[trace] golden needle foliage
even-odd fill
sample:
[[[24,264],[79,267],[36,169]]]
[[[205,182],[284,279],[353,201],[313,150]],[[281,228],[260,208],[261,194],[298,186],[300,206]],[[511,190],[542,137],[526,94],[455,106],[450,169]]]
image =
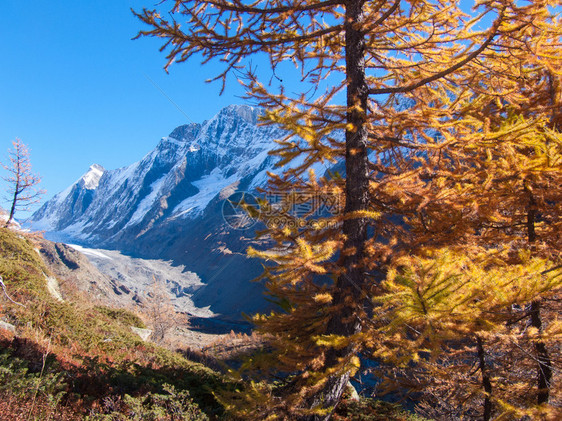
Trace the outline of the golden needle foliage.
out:
[[[243,417],[327,419],[359,364],[359,355],[373,354],[380,358],[393,355],[392,344],[407,347],[405,357],[424,362],[416,346],[431,347],[430,342],[473,340],[478,331],[476,352],[483,377],[477,387],[486,394],[481,410],[471,402],[467,414],[485,418],[507,411],[503,393],[490,398],[493,387],[486,361],[487,334],[505,321],[485,315],[489,304],[503,314],[514,299],[504,281],[527,269],[532,280],[560,258],[560,185],[561,64],[560,45],[562,23],[556,14],[558,1],[477,0],[468,11],[458,1],[268,0],[170,0],[170,14],[148,9],[136,15],[150,27],[139,35],[163,38],[169,64],[191,60],[214,61],[224,66],[216,77],[224,84],[232,73],[247,88],[247,96],[264,109],[262,122],[279,126],[287,131],[275,153],[288,169],[271,177],[267,192],[282,197],[278,203],[265,200],[261,203],[270,249],[249,251],[266,262],[267,289],[280,306],[276,312],[254,316],[259,329],[270,339],[268,351],[256,356],[249,365],[256,371],[256,380],[236,406]],[[525,337],[540,373],[549,367],[550,325],[541,325],[540,300],[559,285],[537,281],[521,292],[521,305],[531,302],[530,318],[540,337]],[[414,277],[443,265],[446,274],[451,262],[433,258],[442,254],[464,262],[472,268],[471,276],[455,272],[431,281],[442,286],[417,298],[395,278],[400,262],[411,266],[409,274]],[[271,83],[290,75],[286,62],[294,63],[303,85],[299,93]],[[545,408],[553,380],[539,374],[538,401]],[[413,342],[397,328],[406,323],[423,324],[419,338]],[[250,60],[265,58],[271,71],[266,82]],[[442,359],[430,374],[441,377],[455,368]],[[492,255],[475,280],[479,254]],[[397,329],[397,341],[384,342],[385,329]],[[317,174],[320,164],[335,165],[333,173]],[[265,381],[275,375],[283,384],[275,389]],[[337,198],[328,209],[317,198]],[[497,373],[512,373],[512,365],[505,363]],[[486,295],[471,298],[485,283]],[[309,209],[302,214],[294,213],[295,204]],[[464,392],[447,397],[453,403]],[[532,408],[527,400],[519,406]]]
[[[556,311],[550,311],[548,327],[541,332],[521,320],[528,319],[529,304],[540,297],[549,298],[562,286],[562,267],[542,258],[531,257],[530,253],[521,252],[519,264],[504,264],[506,251],[476,249],[472,251],[444,249],[437,254],[428,250],[423,257],[408,256],[398,259],[389,271],[383,286],[385,293],[376,298],[377,312],[388,322],[379,324],[372,336],[378,340],[372,348],[376,358],[389,364],[376,372],[384,379],[383,387],[393,390],[400,385],[425,394],[426,399],[420,406],[427,416],[438,418],[448,412],[451,416],[483,418],[479,409],[487,398],[498,419],[527,416],[554,419],[559,412],[555,405],[535,406],[534,394],[528,392],[535,387],[536,379],[532,372],[536,364],[532,345],[538,341],[545,343],[553,352],[552,360],[560,359],[559,346],[562,340],[562,321]],[[560,384],[551,384],[554,399],[560,392]],[[482,379],[488,376],[489,390],[485,390]],[[483,358],[479,363],[479,352]]]

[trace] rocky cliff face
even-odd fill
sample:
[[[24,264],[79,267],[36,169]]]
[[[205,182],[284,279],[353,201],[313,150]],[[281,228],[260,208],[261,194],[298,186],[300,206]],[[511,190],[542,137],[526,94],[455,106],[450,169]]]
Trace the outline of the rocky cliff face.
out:
[[[129,305],[130,303],[119,299],[119,285],[107,276],[100,272],[85,256],[66,244],[52,242],[42,239],[38,239],[38,250],[44,261],[53,274],[62,282],[63,288],[63,298],[66,298],[66,292],[74,290],[80,292],[86,293],[93,303],[124,307]]]
[[[193,317],[207,318],[215,316],[209,309],[196,307],[191,298],[194,293],[203,286],[198,276],[182,266],[172,264],[168,261],[139,259],[124,255],[117,251],[92,249],[85,248],[75,245],[70,246],[62,243],[56,243],[43,239],[38,239],[39,246],[38,250],[48,267],[62,283],[64,293],[71,291],[83,292],[95,303],[119,307],[143,309],[155,288],[161,288],[162,292],[166,292],[171,304],[179,311]]]
[[[283,134],[272,127],[264,127],[257,124],[259,111],[249,106],[229,106],[204,123],[181,126],[160,141],[157,146],[140,161],[129,166],[115,170],[106,170],[94,164],[87,173],[67,189],[50,200],[26,222],[33,228],[46,231],[46,237],[55,240],[76,243],[96,248],[117,249],[135,256],[154,259],[170,259],[198,274],[205,286],[197,290],[193,298],[198,307],[210,307],[212,311],[233,318],[240,318],[241,311],[252,312],[264,307],[261,285],[249,281],[261,272],[260,262],[247,259],[244,251],[253,240],[254,232],[234,229],[227,224],[222,214],[224,201],[230,194],[241,191],[251,191],[265,183],[268,171],[274,168],[274,158],[267,153],[275,147],[274,140]]]

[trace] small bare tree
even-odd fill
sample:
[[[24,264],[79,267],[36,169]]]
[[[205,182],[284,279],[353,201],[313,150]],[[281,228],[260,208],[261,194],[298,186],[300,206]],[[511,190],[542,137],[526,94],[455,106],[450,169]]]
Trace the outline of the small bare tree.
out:
[[[154,279],[151,289],[148,293],[144,313],[153,330],[151,337],[153,341],[159,344],[163,344],[166,334],[171,330],[177,327],[180,323],[180,316],[176,311],[171,301],[170,296],[163,281]]]
[[[8,171],[9,175],[3,178],[8,184],[8,195],[7,199],[11,201],[11,206],[10,213],[4,227],[8,227],[10,222],[13,220],[16,210],[24,211],[28,210],[31,205],[38,202],[40,198],[46,191],[35,188],[41,180],[40,176],[32,173],[29,148],[17,138],[12,142],[13,149],[8,150],[10,164],[6,165],[2,163],[2,167]]]

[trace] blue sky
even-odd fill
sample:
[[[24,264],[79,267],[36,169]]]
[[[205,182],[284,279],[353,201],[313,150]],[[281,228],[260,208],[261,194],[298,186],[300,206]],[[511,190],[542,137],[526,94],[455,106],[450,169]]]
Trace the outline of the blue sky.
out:
[[[219,96],[220,82],[209,84],[204,81],[219,71],[211,63],[202,68],[197,61],[173,65],[168,75],[164,70],[165,54],[158,52],[161,41],[150,38],[132,40],[139,30],[147,28],[132,14],[130,9],[157,8],[159,0],[3,0],[0,16],[0,132],[0,161],[6,162],[11,141],[17,137],[30,147],[34,170],[43,177],[42,187],[47,190],[45,201],[78,179],[95,162],[109,169],[115,169],[137,161],[154,147],[162,136],[166,136],[177,126],[210,118],[227,105],[242,102],[243,90],[232,77],[223,96]],[[285,85],[291,84],[290,91],[303,89],[291,72],[280,69]],[[5,186],[0,179],[0,199],[4,196]],[[0,201],[0,205],[7,207],[6,201]]]
[[[164,72],[165,56],[157,50],[161,44],[155,39],[131,40],[144,25],[132,15],[130,9],[153,8],[155,0],[105,0],[87,1],[65,0],[3,0],[0,18],[0,55],[2,62],[0,69],[0,161],[5,162],[12,139],[19,137],[31,150],[33,169],[43,177],[41,186],[48,191],[43,199],[48,199],[80,177],[93,162],[110,169],[128,165],[138,160],[153,148],[162,136],[166,136],[178,125],[202,121],[211,117],[225,105],[244,102],[238,97],[244,93],[234,79],[223,96],[219,97],[220,83],[208,84],[204,82],[214,71],[212,66],[200,67],[197,62],[173,65],[168,75]],[[182,112],[162,93],[160,89],[175,102]]]

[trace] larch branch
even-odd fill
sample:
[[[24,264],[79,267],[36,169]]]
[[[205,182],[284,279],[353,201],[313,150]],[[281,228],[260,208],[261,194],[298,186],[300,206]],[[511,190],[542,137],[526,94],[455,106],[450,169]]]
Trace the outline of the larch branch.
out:
[[[483,44],[464,59],[452,66],[431,76],[409,85],[400,87],[375,88],[369,90],[369,94],[374,95],[386,94],[405,93],[414,90],[439,79],[443,78],[459,69],[474,59],[488,47],[497,34],[497,30],[493,30],[492,32]]]

